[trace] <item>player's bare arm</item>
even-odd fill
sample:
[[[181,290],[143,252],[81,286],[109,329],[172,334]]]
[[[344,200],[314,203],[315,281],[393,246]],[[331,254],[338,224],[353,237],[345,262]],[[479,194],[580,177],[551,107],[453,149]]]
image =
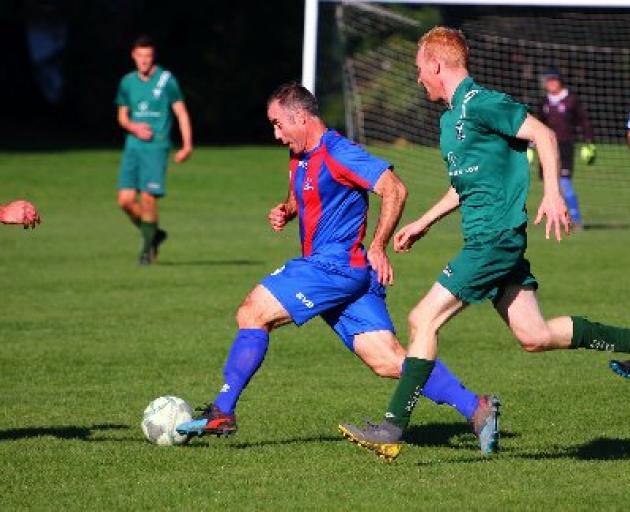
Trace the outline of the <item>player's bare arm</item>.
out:
[[[153,135],[150,125],[146,123],[137,123],[130,120],[129,113],[129,107],[122,105],[118,107],[118,112],[117,117],[119,125],[126,131],[134,135],[141,140],[147,141],[151,139]]]
[[[293,192],[289,190],[286,201],[277,205],[270,210],[268,217],[269,222],[273,230],[277,232],[282,231],[285,225],[294,218],[297,216],[297,203]]]
[[[387,285],[393,284],[394,275],[392,266],[386,253],[386,248],[399,221],[402,214],[407,196],[407,190],[404,184],[390,168],[383,173],[372,190],[381,197],[381,208],[374,236],[367,253],[368,259],[372,267],[377,273],[380,284]]]
[[[439,201],[417,220],[405,226],[395,235],[394,242],[394,247],[397,252],[408,252],[414,243],[426,235],[431,227],[434,224],[458,208],[460,203],[459,196],[454,187],[449,187],[448,191]]]
[[[180,163],[184,161],[189,157],[193,150],[192,139],[192,131],[189,114],[188,113],[184,101],[177,101],[173,103],[172,108],[174,114],[177,119],[182,140],[182,148],[178,151],[176,153],[174,158],[176,163]]]
[[[561,227],[563,226],[566,233],[570,233],[570,219],[566,205],[560,191],[559,182],[559,155],[556,137],[554,132],[544,124],[528,114],[517,134],[517,138],[526,140],[535,143],[543,171],[544,194],[534,223],[539,224],[543,218],[547,217],[546,228],[546,238],[549,239],[552,229],[558,241],[562,239]]]
[[[41,218],[35,206],[27,200],[17,200],[0,206],[0,222],[7,224],[19,224],[23,225],[25,229],[29,228],[34,229],[37,225],[41,223]]]

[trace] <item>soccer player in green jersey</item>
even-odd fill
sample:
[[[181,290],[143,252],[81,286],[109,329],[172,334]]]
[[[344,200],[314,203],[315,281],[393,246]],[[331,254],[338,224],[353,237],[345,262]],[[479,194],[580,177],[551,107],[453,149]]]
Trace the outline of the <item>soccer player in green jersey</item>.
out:
[[[141,36],[134,43],[131,54],[136,70],[125,75],[121,80],[116,98],[118,109],[118,122],[127,134],[118,180],[118,204],[126,212],[133,224],[140,229],[143,241],[139,264],[148,265],[155,260],[160,244],[167,238],[167,233],[158,227],[158,215],[157,200],[166,194],[166,173],[170,146],[170,133],[174,114],[177,119],[182,139],[182,148],[176,152],[174,159],[177,163],[185,161],[192,153],[192,133],[190,121],[179,85],[172,74],[155,63],[155,43],[146,36]]]
[[[467,74],[468,48],[461,32],[445,27],[435,27],[420,40],[417,56],[418,82],[424,86],[431,101],[444,101],[448,105],[440,120],[440,149],[448,171],[450,186],[444,197],[417,220],[404,227],[395,235],[394,246],[399,253],[409,251],[415,242],[427,234],[431,226],[457,208],[461,210],[464,248],[445,268],[436,283],[409,315],[410,340],[402,374],[381,424],[362,427],[346,424],[339,426],[343,435],[389,460],[397,456],[401,448],[402,438],[411,414],[436,360],[439,329],[466,306],[489,299],[524,349],[530,352],[576,348],[630,352],[630,329],[607,326],[578,317],[565,316],[547,320],[542,316],[536,295],[537,283],[525,258],[527,217],[525,208],[529,185],[529,177],[526,151],[528,142],[535,142],[543,169],[544,194],[535,222],[539,223],[546,217],[546,236],[553,232],[559,241],[562,237],[562,227],[568,234],[570,227],[568,212],[559,188],[559,156],[554,132],[529,114],[526,107],[506,95],[480,86]]]

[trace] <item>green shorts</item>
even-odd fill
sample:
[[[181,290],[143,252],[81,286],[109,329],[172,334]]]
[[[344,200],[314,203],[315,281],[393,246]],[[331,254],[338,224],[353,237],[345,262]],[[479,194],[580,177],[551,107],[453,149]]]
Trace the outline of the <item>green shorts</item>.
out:
[[[524,256],[527,245],[526,225],[519,228],[511,229],[498,233],[493,236],[484,236],[466,241],[464,247],[458,256],[449,262],[437,281],[458,298],[467,303],[480,303],[485,299],[489,299],[496,303],[501,297],[506,286],[512,284],[538,289],[538,284],[530,269],[530,264]]]
[[[118,180],[118,189],[134,189],[140,191],[147,192],[155,196],[164,196],[166,192],[166,174],[169,152],[169,150],[164,148],[148,149],[126,148],[123,153]]]

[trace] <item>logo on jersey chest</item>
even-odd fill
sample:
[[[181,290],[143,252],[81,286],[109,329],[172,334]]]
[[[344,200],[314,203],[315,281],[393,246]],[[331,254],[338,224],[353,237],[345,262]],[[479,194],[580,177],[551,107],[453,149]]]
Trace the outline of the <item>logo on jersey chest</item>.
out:
[[[308,175],[308,159],[298,161],[298,168],[304,169],[305,175],[302,187],[302,191],[313,191],[315,187],[313,183],[314,182],[313,177]]]
[[[465,139],[464,126],[464,122],[461,118],[456,122],[455,126],[456,138],[459,142]]]
[[[314,190],[313,181],[311,177],[310,176],[306,176],[304,181],[303,190],[304,191],[310,191]]]
[[[144,112],[148,110],[149,106],[149,103],[146,101],[141,101],[138,105],[138,109],[140,112]]]

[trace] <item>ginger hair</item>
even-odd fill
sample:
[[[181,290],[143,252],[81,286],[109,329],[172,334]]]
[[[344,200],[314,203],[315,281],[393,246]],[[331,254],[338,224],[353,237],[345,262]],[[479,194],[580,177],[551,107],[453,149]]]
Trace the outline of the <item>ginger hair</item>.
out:
[[[463,33],[459,30],[443,26],[436,26],[424,34],[418,42],[418,48],[424,48],[426,58],[437,58],[444,62],[445,66],[449,68],[468,68],[468,46]]]

